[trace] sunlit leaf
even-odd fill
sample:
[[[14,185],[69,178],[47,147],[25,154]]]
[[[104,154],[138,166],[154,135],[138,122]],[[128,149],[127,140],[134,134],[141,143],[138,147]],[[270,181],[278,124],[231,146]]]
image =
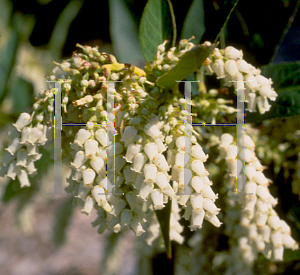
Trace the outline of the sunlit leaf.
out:
[[[156,83],[161,86],[166,88],[171,89],[175,86],[177,82],[185,78],[198,69],[208,56],[218,44],[214,44],[210,46],[204,45],[197,45],[190,50],[183,54],[178,63],[170,70],[157,79]]]
[[[142,52],[144,56],[146,61],[153,61],[157,50],[157,46],[167,39],[171,42],[173,35],[173,29],[172,16],[168,2],[164,0],[149,0],[146,5],[143,12],[139,29],[139,35]]]

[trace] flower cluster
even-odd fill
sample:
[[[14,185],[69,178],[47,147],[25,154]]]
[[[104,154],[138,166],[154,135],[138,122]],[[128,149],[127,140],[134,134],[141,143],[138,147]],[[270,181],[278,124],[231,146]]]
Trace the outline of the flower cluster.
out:
[[[232,165],[235,162],[234,166],[238,168],[237,161],[242,161],[236,159],[237,153],[239,158],[245,160],[245,174],[246,178],[245,189],[245,195],[241,199],[243,203],[241,210],[241,218],[240,225],[246,229],[245,236],[241,236],[238,241],[239,248],[243,252],[244,258],[248,261],[253,262],[257,256],[258,251],[262,253],[268,258],[277,261],[283,260],[283,256],[284,248],[294,249],[298,249],[298,245],[292,237],[290,228],[285,221],[281,220],[273,208],[277,204],[277,200],[270,193],[268,186],[270,182],[262,172],[264,168],[259,161],[255,154],[255,144],[249,135],[246,135],[244,139],[245,150],[238,151],[237,145],[233,145],[233,137],[229,134],[222,134],[221,141],[219,148],[226,160],[230,175],[235,178],[238,172]]]
[[[257,106],[260,113],[262,114],[269,110],[271,106],[268,101],[269,98],[272,102],[276,100],[277,94],[272,87],[272,80],[268,79],[261,75],[261,71],[245,61],[243,58],[243,52],[230,46],[222,49],[215,48],[213,52],[206,60],[203,65],[208,75],[216,74],[218,79],[224,79],[225,85],[229,87],[234,85],[235,89],[245,89],[245,101],[248,105],[248,111],[255,112]]]

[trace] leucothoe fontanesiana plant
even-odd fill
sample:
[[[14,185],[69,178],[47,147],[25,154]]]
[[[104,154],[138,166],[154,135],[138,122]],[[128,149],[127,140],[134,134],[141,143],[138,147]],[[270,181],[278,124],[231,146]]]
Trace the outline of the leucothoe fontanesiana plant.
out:
[[[219,218],[218,195],[215,191],[205,164],[209,157],[201,145],[201,136],[192,125],[185,123],[188,115],[196,115],[199,122],[217,122],[234,118],[236,110],[230,101],[220,97],[218,90],[211,90],[206,94],[194,95],[191,102],[186,101],[177,84],[171,89],[156,81],[173,69],[191,51],[200,49],[203,58],[202,67],[208,76],[214,74],[228,86],[234,86],[234,90],[245,88],[245,101],[250,112],[258,111],[262,114],[270,109],[270,100],[274,101],[277,95],[272,86],[272,81],[261,75],[261,71],[246,62],[241,51],[231,47],[220,49],[208,42],[197,46],[187,40],[181,40],[178,46],[166,50],[166,41],[158,46],[154,62],[146,64],[145,71],[129,64],[119,64],[113,55],[99,52],[97,48],[78,45],[83,53],[76,53],[68,60],[58,63],[49,79],[50,81],[70,80],[61,84],[62,96],[62,122],[83,124],[84,126],[63,126],[63,159],[69,159],[72,172],[67,180],[69,184],[65,190],[74,197],[74,202],[81,207],[83,213],[89,215],[93,211],[97,211],[98,217],[93,223],[101,234],[107,229],[117,233],[131,228],[137,236],[147,234],[146,242],[150,245],[160,235],[161,223],[160,214],[165,210],[167,222],[167,239],[180,243],[184,243],[183,227],[180,223],[181,217],[188,221],[190,230],[201,230],[204,220],[219,228],[224,221],[230,235],[234,237],[233,243],[246,263],[253,262],[259,251],[274,260],[282,260],[284,248],[297,249],[298,245],[291,236],[291,231],[288,225],[280,219],[273,208],[277,202],[269,192],[268,186],[271,181],[263,175],[263,168],[255,154],[255,145],[250,137],[251,127],[245,136],[246,190],[254,194],[241,197],[242,207],[228,195],[223,198],[232,208],[221,222]],[[14,125],[14,130],[8,135],[11,142],[2,161],[1,176],[6,176],[12,179],[18,178],[22,187],[30,186],[30,177],[36,174],[34,163],[42,156],[37,149],[47,141],[47,133],[53,129],[54,101],[55,89],[51,88],[41,93],[33,106],[32,114],[22,113]],[[230,189],[237,172],[237,164],[241,159],[242,152],[237,152],[237,144],[233,141],[234,129],[227,132],[222,130],[213,135],[214,140],[207,149],[218,146],[220,150],[220,159],[224,158],[230,180],[224,180],[225,187]],[[114,168],[107,160],[107,155],[114,155]],[[183,108],[190,103],[194,113],[190,113]],[[232,210],[237,218],[232,225],[230,219]],[[186,150],[186,139],[190,144],[190,151]],[[112,168],[114,172],[113,178],[108,173]],[[115,141],[108,139],[111,132]],[[114,125],[107,123],[114,118]],[[108,81],[113,81],[115,85],[110,85]],[[197,75],[202,75],[200,68]]]

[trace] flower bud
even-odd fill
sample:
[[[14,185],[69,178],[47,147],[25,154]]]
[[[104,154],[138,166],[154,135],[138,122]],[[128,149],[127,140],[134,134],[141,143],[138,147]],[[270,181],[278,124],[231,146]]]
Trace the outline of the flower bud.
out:
[[[231,59],[241,59],[243,56],[243,52],[241,50],[237,50],[237,49],[231,46],[229,46],[225,48],[225,56]]]
[[[93,159],[90,162],[90,164],[94,170],[95,170],[97,174],[100,174],[104,172],[105,170],[106,172],[106,168],[104,164],[104,160],[100,157],[97,157]]]
[[[224,64],[223,60],[221,59],[217,59],[211,66],[212,70],[216,73],[217,77],[217,79],[220,79],[225,77]]]
[[[156,125],[157,124],[149,123],[144,126],[144,131],[146,134],[154,139],[156,139],[160,137],[161,135],[161,133]]]
[[[190,201],[194,212],[195,211],[202,212],[203,210],[203,203],[204,199],[203,199],[202,195],[193,195],[190,197]]]
[[[232,78],[235,78],[236,76],[239,72],[236,61],[232,60],[229,60],[225,62],[225,69]]]
[[[195,144],[197,145],[192,146],[192,156],[197,159],[203,162],[205,162],[207,160],[208,156],[207,154],[206,156],[202,148],[199,144]]]
[[[200,211],[194,211],[193,209],[192,213],[192,217],[191,222],[190,229],[193,231],[197,229],[201,229],[202,227],[203,222],[205,214],[205,211],[204,210],[199,212]]]
[[[203,201],[203,208],[209,212],[213,215],[217,215],[221,209],[217,207],[211,199],[207,198],[206,197]]]

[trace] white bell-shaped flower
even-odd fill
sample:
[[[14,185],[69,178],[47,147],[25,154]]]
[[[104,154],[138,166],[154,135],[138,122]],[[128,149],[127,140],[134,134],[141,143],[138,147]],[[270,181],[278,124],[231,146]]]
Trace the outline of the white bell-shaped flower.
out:
[[[223,134],[221,137],[221,142],[219,146],[219,148],[226,150],[228,147],[233,141],[233,136],[229,134],[225,133],[227,134]]]
[[[20,171],[21,170],[20,166],[18,166],[16,165],[16,161],[13,161],[9,164],[7,173],[6,175],[12,179],[15,180],[15,178]]]
[[[177,153],[175,157],[175,165],[172,167],[174,168],[178,170],[178,171],[182,171],[186,165],[189,161],[190,155],[186,153],[181,151]]]
[[[163,141],[164,140],[159,138],[155,140],[155,143],[158,149],[158,153],[163,153],[167,149],[163,142]]]
[[[107,202],[106,196],[106,192],[105,192],[104,188],[98,185],[92,188],[91,193],[98,205],[101,206],[105,205]]]
[[[193,210],[191,214],[192,214],[190,229],[194,231],[194,230],[199,229],[203,228],[202,227],[203,221],[204,219],[205,213],[204,209],[203,211],[195,211]]]
[[[281,247],[283,245],[282,238],[283,240],[282,233],[280,231],[276,231],[272,233],[270,238],[272,243],[274,247]]]
[[[184,169],[183,171],[179,172],[179,176],[178,183],[179,181],[179,186],[187,186],[192,178],[192,171],[189,169]]]
[[[268,220],[268,224],[272,229],[277,230],[281,227],[280,218],[276,215],[272,215],[270,216],[269,216]]]
[[[21,149],[17,151],[17,161],[16,165],[19,166],[23,166],[25,167],[26,165],[28,154],[26,149],[25,148],[21,148]]]
[[[87,130],[83,129],[80,129],[75,136],[74,142],[73,143],[78,145],[79,146],[83,146],[84,143],[90,138],[91,134],[91,132]]]
[[[88,186],[93,184],[94,180],[96,176],[96,174],[94,170],[90,168],[87,168],[89,169],[85,169],[82,173],[83,175],[83,179],[84,185]]]
[[[226,160],[228,161],[232,161],[236,159],[237,157],[237,146],[235,145],[229,145],[227,149],[226,155],[227,153]]]
[[[25,113],[21,113],[17,121],[13,126],[15,126],[18,131],[21,131],[23,128],[31,123],[32,119],[30,115],[31,114]]]
[[[283,261],[284,248],[283,244],[282,246],[276,247],[273,248],[273,255],[274,261]]]
[[[19,143],[22,144],[27,144],[27,140],[30,132],[31,132],[32,128],[26,127],[25,126],[22,130],[21,135],[21,139]]]
[[[264,114],[266,111],[264,107],[264,98],[261,96],[257,96],[256,99],[258,109],[260,113],[260,114]]]
[[[154,183],[156,179],[157,169],[156,165],[152,164],[146,164],[143,169],[144,173],[145,179],[144,181],[148,184]]]
[[[127,126],[124,131],[122,136],[121,141],[122,141],[126,144],[124,145],[127,146],[134,141],[134,140],[136,136],[138,131],[134,127],[130,126]]]
[[[178,198],[177,197],[172,187],[171,186],[170,184],[169,186],[168,186],[161,190],[166,196],[164,196],[164,203],[167,203],[167,196],[171,198],[172,199]]]
[[[257,200],[257,196],[250,195],[246,195],[245,202],[245,206],[244,208],[245,212],[252,213],[253,213]]]
[[[175,160],[176,152],[178,150],[174,149],[168,149],[167,154],[167,161],[169,165],[173,165],[175,164]]]
[[[207,154],[206,156],[202,148],[199,144],[195,144],[197,145],[192,146],[192,156],[197,159],[203,162],[205,162],[207,160],[208,156]]]
[[[289,235],[291,234],[291,230],[289,225],[283,220],[280,220],[280,222],[281,232],[285,234],[289,234]]]
[[[106,172],[106,168],[104,162],[104,161],[101,157],[97,157],[95,158],[90,160],[90,164],[94,170],[95,170],[97,174],[100,174],[104,172],[105,170]]]
[[[130,226],[136,235],[137,236],[139,236],[145,232],[145,231],[142,226],[138,218],[139,217],[134,216],[131,221],[130,224]]]
[[[216,59],[214,63],[211,64],[212,71],[213,70],[216,74],[218,79],[224,78],[225,76],[224,63],[222,59]]]
[[[251,150],[255,149],[255,145],[253,141],[249,135],[245,135],[244,138],[244,146],[249,149]]]
[[[196,192],[197,193],[201,193],[205,186],[205,185],[201,177],[197,176],[194,176],[192,179],[192,186]]]
[[[214,192],[210,186],[205,186],[203,190],[202,191],[202,195],[204,198],[208,198],[212,200],[213,202],[218,198],[218,194],[215,194]]]
[[[163,194],[160,190],[156,189],[154,189],[151,193],[151,197],[153,204],[155,210],[159,210],[163,208],[164,208],[163,198],[164,198]]]
[[[120,223],[122,228],[125,229],[129,228],[129,227],[132,217],[133,214],[131,210],[127,209],[124,209],[121,213],[121,221]]]
[[[71,166],[72,166],[76,169],[77,169],[85,163],[88,159],[87,157],[86,159],[85,153],[82,151],[78,151],[76,154],[73,162],[71,162]]]
[[[270,199],[271,195],[267,187],[266,186],[258,185],[256,190],[258,191],[256,192],[258,196],[259,197],[263,200],[267,201],[268,200]]]
[[[256,110],[256,94],[254,93],[249,93],[248,98],[249,98],[248,103],[247,110],[250,112],[255,112]]]
[[[170,169],[170,168],[169,164],[168,164],[166,159],[163,154],[157,154],[152,160],[155,165],[157,166],[158,170],[163,171],[169,171]]]
[[[151,123],[147,123],[144,127],[144,131],[146,134],[154,139],[156,139],[160,137],[161,136],[161,132],[158,128],[156,124]]]
[[[92,159],[96,157],[96,153],[98,148],[98,142],[96,140],[92,139],[88,139],[84,144],[85,154],[86,157],[90,159]]]
[[[229,60],[225,62],[225,69],[229,75],[233,78],[235,78],[239,72],[236,61],[234,60]]]
[[[40,145],[44,145],[48,139],[47,138],[47,130],[48,130],[46,125],[43,125],[42,131],[42,135],[39,137],[38,142]]]
[[[210,199],[209,198],[205,198],[203,201],[203,208],[209,212],[210,212],[211,215],[217,215],[221,209],[216,206],[214,202]]]
[[[187,203],[191,197],[192,191],[192,190],[189,186],[185,186],[185,188],[181,191],[183,192],[178,194],[180,194],[178,202],[179,204],[185,207],[187,207]]]
[[[284,247],[290,249],[295,250],[299,248],[299,246],[297,242],[288,234],[282,234],[282,240]]]
[[[105,147],[107,146],[107,133],[105,129],[98,129],[95,134],[96,139],[97,139],[102,146]]]
[[[255,220],[256,224],[258,227],[262,227],[265,226],[268,219],[268,215],[269,214],[258,211],[256,211],[255,214]]]
[[[156,144],[151,142],[145,145],[143,149],[144,149],[144,151],[148,157],[151,162],[155,156],[158,155],[158,149]]]
[[[264,226],[259,228],[260,234],[262,235],[264,242],[268,243],[270,242],[271,230],[270,226],[266,225]]]
[[[20,187],[22,188],[25,187],[30,186],[30,181],[29,183],[28,175],[25,169],[21,169],[18,173],[17,176],[20,183]]]
[[[267,78],[261,75],[257,75],[255,76],[257,81],[259,85],[264,86],[271,86],[273,82],[272,81],[271,79],[267,79]]]
[[[125,200],[121,199],[119,199],[118,202],[113,205],[113,210],[112,208],[111,214],[115,216],[119,216],[119,215],[124,208],[125,208],[127,204]]]
[[[250,181],[246,183],[245,186],[245,191],[247,194],[251,194],[250,193],[254,195],[256,194],[256,192],[257,184],[254,182]]]
[[[36,127],[35,127],[30,130],[32,131],[30,131],[26,141],[30,144],[35,144],[42,135],[44,133],[41,130]]]
[[[248,74],[252,72],[253,66],[248,63],[245,60],[241,59],[243,60],[238,60],[237,62],[238,70],[241,72],[246,73]]]
[[[225,56],[231,59],[241,59],[243,57],[243,53],[242,50],[238,50],[235,48],[231,46],[229,46],[225,48]]]
[[[166,188],[166,187],[170,186],[168,179],[165,173],[161,172],[157,172],[156,175],[156,179],[155,181],[158,186],[162,189]]]
[[[258,89],[259,89],[260,85],[258,84],[256,79],[254,75],[252,74],[247,74],[245,77],[245,81],[246,81],[245,83],[248,88],[254,92]]]
[[[190,200],[192,207],[194,211],[202,212],[203,210],[203,200],[204,200],[202,196],[203,195],[192,195],[190,198]]]
[[[30,158],[27,159],[26,168],[29,175],[30,175],[34,174],[37,170],[35,167],[34,163],[34,159]]]
[[[257,172],[256,174],[256,178],[255,180],[258,184],[267,186],[268,184],[269,186],[269,181],[262,172]]]
[[[245,168],[245,174],[248,178],[250,181],[254,181],[256,178],[257,173],[256,168],[252,165],[246,165]]]
[[[205,219],[209,221],[210,223],[216,227],[220,227],[222,224],[216,215],[212,215],[212,217],[210,214],[208,218],[208,215],[206,215],[205,214]],[[207,211],[206,213],[207,214]]]
[[[92,196],[88,196],[85,200],[84,206],[82,210],[81,209],[81,213],[83,213],[89,216],[93,208],[95,200],[94,199]]]
[[[6,150],[12,155],[14,155],[18,149],[19,150],[22,147],[22,146],[23,145],[18,142],[20,141],[18,137],[17,137],[13,139],[11,143],[5,150]]]
[[[193,160],[192,163],[192,169],[198,176],[203,177],[208,175],[209,174],[205,168],[203,162],[199,160]]]
[[[153,189],[153,185],[145,184],[147,183],[143,182],[140,188],[139,192],[139,196],[142,200],[146,201],[147,199],[147,198],[152,191]]]
[[[90,192],[91,188],[84,185],[85,184],[80,183],[79,185],[75,185],[77,186],[76,191],[76,195],[74,197],[82,199],[84,201],[86,198],[88,193]]]
[[[26,144],[27,152],[28,156],[34,156],[32,157],[39,155],[38,145],[36,143],[34,144]]]
[[[143,153],[139,153],[137,154],[136,154],[133,160],[133,165],[132,170],[138,173],[140,173],[140,172],[142,169],[144,165],[147,160],[147,156]]]
[[[139,144],[135,144],[133,143],[129,145],[127,149],[126,154],[124,157],[124,158],[127,162],[132,163],[132,160],[136,154],[138,154],[141,150],[141,145]]]

